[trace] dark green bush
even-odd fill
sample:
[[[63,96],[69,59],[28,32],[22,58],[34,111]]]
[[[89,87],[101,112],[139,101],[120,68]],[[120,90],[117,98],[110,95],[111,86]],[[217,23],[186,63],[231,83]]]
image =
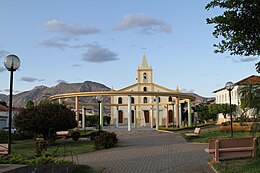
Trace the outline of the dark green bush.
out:
[[[103,120],[103,125],[108,126],[106,125],[110,125],[111,117],[109,116],[104,116],[103,118],[104,122]]]
[[[86,118],[87,126],[92,127],[96,126],[96,125],[100,123],[98,123],[99,121],[99,115],[93,115],[91,116],[87,116]]]
[[[222,122],[221,125],[224,126],[229,126],[230,125],[230,121],[225,121],[227,122]]]
[[[100,133],[105,133],[105,131],[93,131],[95,132],[91,132],[89,135],[90,140],[95,140],[96,137],[99,136]]]
[[[94,139],[95,141],[95,146],[97,149],[104,148],[106,149],[111,148],[117,146],[118,142],[118,140],[115,133],[113,132],[106,132],[104,131],[100,133],[96,133],[96,135]]]
[[[48,144],[47,140],[39,139],[40,140],[36,140],[36,149],[35,147],[36,156],[40,156],[44,154],[47,150],[47,142]]]
[[[0,142],[3,143],[7,143],[8,141],[8,132],[6,131],[0,130]]]
[[[78,141],[80,136],[80,132],[78,131],[73,131],[72,133],[71,131],[71,136],[73,140],[74,141]]]

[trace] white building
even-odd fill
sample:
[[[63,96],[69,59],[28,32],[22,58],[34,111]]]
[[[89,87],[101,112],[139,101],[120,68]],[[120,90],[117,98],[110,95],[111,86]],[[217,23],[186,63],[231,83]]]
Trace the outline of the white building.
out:
[[[156,121],[155,114],[155,106],[154,104],[155,100],[154,96],[141,95],[139,96],[131,96],[131,102],[132,106],[131,113],[132,117],[131,118],[132,123],[139,126],[154,126]],[[174,92],[178,93],[179,91],[178,86],[176,90],[172,90],[154,83],[153,82],[153,69],[148,64],[144,54],[141,65],[138,68],[136,74],[136,83],[134,84],[116,91],[121,92],[128,91],[147,92]],[[181,114],[181,104],[178,103],[184,103],[185,101],[181,99],[177,98],[176,102],[176,97],[166,96],[159,96],[159,125],[164,125],[168,126],[169,124],[180,125],[182,124],[183,118]],[[118,123],[127,124],[128,120],[128,109],[127,105],[128,101],[128,96],[111,96],[111,105],[117,105],[111,107],[111,117],[114,124],[116,120],[116,115],[118,115]]]
[[[8,107],[4,106],[5,105],[0,104],[0,129],[2,129],[4,127],[8,126],[8,121],[9,111]]]
[[[231,104],[233,104],[237,105],[237,109],[235,113],[233,114],[236,116],[240,116],[242,112],[241,107],[240,109],[241,102],[239,94],[239,89],[244,86],[243,85],[251,83],[251,84],[260,85],[260,76],[253,75],[239,81],[235,83],[234,82],[234,87],[232,91],[231,92]],[[222,88],[217,90],[212,93],[215,93],[215,102],[218,104],[225,104],[225,103],[229,104],[229,91],[224,87]],[[222,114],[219,114],[218,121],[218,123],[221,123],[226,121],[226,120]],[[252,113],[252,109],[250,112],[249,110],[247,115],[250,116]]]

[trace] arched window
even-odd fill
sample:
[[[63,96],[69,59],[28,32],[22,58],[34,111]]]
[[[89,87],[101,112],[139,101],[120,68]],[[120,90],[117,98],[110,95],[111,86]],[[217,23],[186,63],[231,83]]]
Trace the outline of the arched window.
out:
[[[131,103],[134,104],[134,97],[131,97]]]
[[[118,104],[122,104],[122,97],[119,97],[118,100]]]
[[[143,90],[145,93],[147,91],[147,87],[144,87]]]
[[[147,74],[145,73],[143,73],[143,81],[146,82],[147,82]]]
[[[158,96],[158,101],[161,102],[160,96],[159,98]]]
[[[172,98],[173,97],[169,96],[168,101],[171,102],[172,102]]]
[[[143,99],[143,103],[147,103],[147,97],[144,97]]]

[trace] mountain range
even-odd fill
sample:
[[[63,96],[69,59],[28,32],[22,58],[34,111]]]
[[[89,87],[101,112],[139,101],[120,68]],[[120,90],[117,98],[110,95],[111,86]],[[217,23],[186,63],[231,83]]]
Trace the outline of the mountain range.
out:
[[[112,89],[102,84],[90,81],[86,81],[82,83],[60,83],[55,86],[51,87],[43,86],[44,85],[38,86],[37,86],[31,90],[19,93],[20,94],[13,95],[13,106],[16,107],[22,107],[26,106],[26,103],[31,100],[32,101],[36,104],[43,100],[43,99],[47,99],[50,96],[57,94],[69,93],[80,92],[86,92],[105,91],[109,91]],[[202,97],[194,93],[189,93],[196,97],[195,103],[207,102],[213,98]],[[97,102],[95,97],[83,97],[82,96],[81,101],[93,103],[93,102]],[[9,96],[4,94],[0,94],[0,101],[9,102]],[[103,97],[105,103],[109,103],[111,98],[107,97]],[[72,98],[71,101],[73,101]],[[66,100],[69,101],[71,100]]]

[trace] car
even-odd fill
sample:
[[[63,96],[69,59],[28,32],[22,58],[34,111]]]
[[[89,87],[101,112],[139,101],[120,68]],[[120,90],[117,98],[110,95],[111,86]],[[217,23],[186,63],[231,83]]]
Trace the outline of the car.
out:
[[[16,128],[12,127],[11,129],[11,133],[16,133],[17,129],[16,131]],[[2,130],[5,131],[9,131],[9,127],[3,127]]]

